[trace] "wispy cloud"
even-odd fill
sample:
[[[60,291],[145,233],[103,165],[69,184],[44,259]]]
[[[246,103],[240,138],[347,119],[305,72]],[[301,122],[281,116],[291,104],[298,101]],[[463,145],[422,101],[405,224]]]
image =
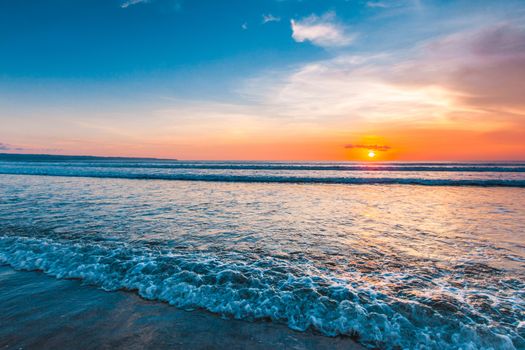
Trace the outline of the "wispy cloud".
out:
[[[247,22],[244,22],[241,26],[241,27],[243,30],[247,30],[248,29],[248,25]]]
[[[292,37],[296,42],[303,42],[308,41],[318,46],[325,47],[341,47],[349,45],[356,39],[356,33],[349,33],[346,27],[336,21],[336,16],[334,12],[328,12],[322,16],[312,15],[299,20],[291,19]]]
[[[400,123],[412,125],[434,125],[443,121],[443,117],[457,108],[453,103],[455,97],[454,93],[441,87],[430,84],[423,86],[411,86],[388,81],[388,72],[396,63],[396,59],[387,55],[376,55],[356,56],[342,55],[332,59],[307,64],[284,76],[272,76],[267,74],[253,81],[243,90],[260,94],[263,106],[273,106],[276,113],[284,118],[306,121],[318,127],[348,128],[350,124],[356,130],[374,125],[384,128],[387,124]]]
[[[24,150],[23,148],[14,146],[12,145],[0,142],[0,151],[19,151]]]
[[[390,80],[398,84],[403,84],[411,86],[419,86],[440,85],[451,91],[458,92],[462,104],[483,112],[497,113],[501,116],[511,114],[525,116],[525,101],[522,93],[525,89],[525,29],[521,24],[509,22],[494,23],[483,28],[454,34],[430,42],[423,46],[419,56],[398,64],[395,70],[390,75]]]
[[[366,3],[367,7],[374,8],[386,8],[390,7],[385,3],[380,1],[369,1]]]
[[[369,144],[371,145],[363,144],[348,144],[344,146],[347,149],[364,149],[385,152],[391,149],[393,147],[385,145]]]
[[[263,14],[262,17],[262,23],[265,24],[271,22],[279,22],[281,19],[282,18],[274,16],[271,14],[266,14],[268,15]]]
[[[148,3],[151,1],[149,0],[128,0],[124,2],[119,6],[122,8],[127,8],[134,5],[142,3]]]
[[[251,81],[244,91],[257,94],[265,107],[271,106],[278,115],[292,119],[313,122],[324,125],[352,125],[353,130],[364,127],[383,129],[388,126],[400,128],[460,128],[485,132],[500,128],[512,129],[525,127],[525,100],[522,93],[525,89],[525,29],[520,23],[507,21],[428,40],[414,48],[399,54],[392,52],[383,54],[351,55],[341,53],[330,59],[308,63],[286,74],[267,74]]]

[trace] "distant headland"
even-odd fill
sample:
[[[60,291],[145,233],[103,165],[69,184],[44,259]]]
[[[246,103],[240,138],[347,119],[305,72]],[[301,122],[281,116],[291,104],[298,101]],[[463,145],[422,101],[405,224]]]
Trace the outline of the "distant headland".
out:
[[[40,154],[26,154],[4,153],[0,153],[0,161],[20,161],[43,162],[55,162],[86,161],[120,161],[125,162],[148,161],[177,161],[177,159],[151,158],[143,157],[111,157],[101,156],[79,155],[62,155]]]

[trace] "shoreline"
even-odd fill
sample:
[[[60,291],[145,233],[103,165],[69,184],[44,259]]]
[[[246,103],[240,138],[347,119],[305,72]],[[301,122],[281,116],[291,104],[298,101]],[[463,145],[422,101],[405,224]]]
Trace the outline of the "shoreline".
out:
[[[7,265],[0,265],[0,311],[4,324],[0,329],[0,348],[5,349],[17,348],[36,349],[69,348],[98,349],[102,348],[141,349],[147,348],[154,349],[182,348],[201,349],[266,349],[270,348],[305,349],[338,349],[361,350],[366,349],[348,337],[327,337],[310,331],[300,332],[292,330],[285,325],[259,321],[253,322],[223,318],[203,310],[187,311],[178,309],[165,303],[146,300],[131,292],[121,291],[107,292],[93,286],[84,285],[78,280],[57,279],[36,271],[17,271]]]

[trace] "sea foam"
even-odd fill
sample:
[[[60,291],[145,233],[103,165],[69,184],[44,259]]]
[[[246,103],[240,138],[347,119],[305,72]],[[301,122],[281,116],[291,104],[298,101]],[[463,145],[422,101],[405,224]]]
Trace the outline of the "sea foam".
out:
[[[286,323],[290,328],[301,331],[312,328],[328,336],[345,335],[353,336],[363,344],[388,349],[402,348],[409,349],[517,349],[525,345],[523,337],[508,329],[475,323],[470,319],[459,314],[439,312],[419,302],[390,297],[360,282],[358,276],[350,280],[332,277],[311,266],[301,266],[301,271],[284,261],[274,258],[269,258],[241,263],[227,262],[223,258],[209,254],[191,254],[165,250],[136,249],[125,244],[107,243],[102,244],[62,243],[44,239],[2,236],[0,240],[0,262],[25,270],[39,270],[58,278],[75,278],[110,291],[122,289],[135,291],[144,298],[163,301],[187,310],[201,308],[224,316],[247,320],[269,319],[273,321]],[[238,261],[229,257],[228,261]]]

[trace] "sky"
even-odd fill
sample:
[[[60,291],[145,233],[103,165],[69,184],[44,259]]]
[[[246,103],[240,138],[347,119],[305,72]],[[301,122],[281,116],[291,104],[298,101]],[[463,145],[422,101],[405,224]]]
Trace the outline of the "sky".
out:
[[[525,1],[325,0],[0,0],[0,152],[114,156],[129,156],[216,160],[357,160],[402,161],[525,160]]]

